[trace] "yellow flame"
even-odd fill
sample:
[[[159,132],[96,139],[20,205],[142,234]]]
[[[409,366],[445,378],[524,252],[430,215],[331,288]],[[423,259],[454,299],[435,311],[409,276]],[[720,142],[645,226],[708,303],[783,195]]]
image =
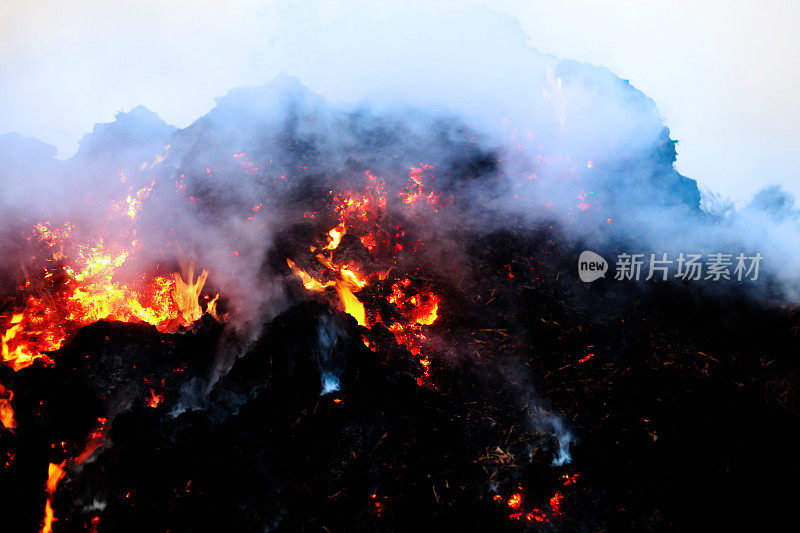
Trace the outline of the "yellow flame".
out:
[[[364,305],[358,299],[351,291],[345,283],[336,283],[335,286],[337,292],[344,306],[346,312],[355,318],[359,325],[366,327],[367,325]]]
[[[204,269],[195,281],[194,278],[194,265],[190,264],[187,270],[186,282],[179,273],[174,273],[175,285],[172,292],[172,296],[180,312],[183,319],[183,325],[187,326],[190,325],[201,317],[203,313],[199,303],[199,297],[209,273]]]
[[[328,287],[332,286],[336,283],[333,281],[329,281],[324,284],[314,278],[298,267],[296,265],[291,259],[287,259],[287,264],[293,272],[295,274],[301,279],[306,289],[314,291],[323,291]]]
[[[423,325],[431,325],[437,320],[438,316],[438,300],[433,303],[431,308],[425,314],[415,317],[416,323]]]
[[[335,227],[329,231],[328,235],[329,235],[328,239],[329,241],[327,245],[324,249],[332,250],[336,249],[339,245],[343,236],[346,234],[346,229],[344,225],[340,224]]]

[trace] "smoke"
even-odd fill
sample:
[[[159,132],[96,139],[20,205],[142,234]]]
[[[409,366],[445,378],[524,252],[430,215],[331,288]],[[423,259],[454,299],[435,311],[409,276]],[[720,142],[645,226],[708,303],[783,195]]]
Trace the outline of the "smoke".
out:
[[[230,89],[209,111],[184,128],[173,127],[142,106],[117,114],[112,122],[96,125],[70,159],[58,160],[53,146],[13,134],[0,137],[0,207],[8,214],[0,230],[17,241],[21,227],[43,220],[71,220],[86,235],[99,232],[109,239],[114,230],[107,207],[144,187],[153,186],[134,228],[143,250],[135,260],[139,271],[194,262],[211,273],[210,283],[225,296],[232,323],[251,338],[260,331],[258,324],[282,311],[292,300],[274,260],[283,241],[305,237],[296,228],[323,209],[332,189],[363,185],[366,171],[380,177],[394,193],[407,185],[410,167],[430,164],[429,186],[455,201],[437,217],[409,223],[429,247],[418,255],[430,271],[458,286],[473,275],[468,269],[451,271],[467,254],[458,237],[551,222],[597,250],[631,245],[631,252],[760,252],[770,273],[783,284],[786,297],[794,298],[800,263],[797,211],[787,194],[777,189],[762,190],[744,210],[703,211],[696,183],[675,171],[676,147],[652,100],[608,70],[545,55],[530,47],[516,21],[483,9],[436,5],[413,12],[394,5],[358,2],[338,10],[317,2],[275,3],[264,6],[257,19],[265,23],[264,57],[277,58],[268,70],[253,74],[254,86]],[[559,418],[549,416],[542,422],[560,443],[553,464],[568,462],[571,434]],[[320,329],[320,360],[323,394],[337,389],[340,376],[326,369],[325,348],[334,335]],[[7,258],[20,253],[8,243],[2,250]],[[19,256],[1,268],[17,269]]]
[[[298,102],[314,114],[327,107],[369,110],[380,116],[403,115],[403,127],[413,128],[425,122],[404,114],[413,107],[419,115],[455,117],[477,133],[481,148],[498,154],[498,170],[507,180],[472,192],[478,201],[490,200],[501,216],[498,226],[522,216],[532,221],[558,218],[594,239],[605,240],[602,224],[610,217],[620,233],[635,233],[644,244],[674,241],[673,248],[705,247],[706,243],[681,242],[688,232],[674,223],[696,213],[699,195],[693,182],[677,174],[672,166],[676,151],[655,105],[649,98],[607,70],[549,56],[531,48],[517,21],[479,6],[459,7],[447,2],[412,10],[401,4],[356,2],[343,6],[308,1],[272,3],[225,20],[223,26],[239,26],[242,34],[233,41],[250,55],[251,74],[244,78],[256,86],[268,81],[280,70],[296,78],[314,94],[315,102]],[[99,127],[81,141],[77,154],[62,165],[53,160],[52,147],[4,137],[5,184],[2,191],[2,203],[53,216],[66,198],[76,198],[87,190],[100,199],[120,171],[153,159],[171,141],[170,164],[187,155],[192,141],[202,145],[202,135],[222,136],[229,147],[251,143],[259,134],[250,128],[276,125],[284,118],[291,88],[271,97],[242,90],[229,93],[212,111],[179,132],[142,108],[119,114],[115,122]],[[344,148],[336,132],[324,131],[321,120],[314,143]],[[577,206],[587,204],[592,212],[595,198],[612,216],[579,217]],[[198,154],[193,163],[196,167],[219,158],[217,154]],[[218,225],[201,228],[211,233],[206,243],[219,240]],[[237,104],[247,100],[262,99],[253,109]],[[246,232],[242,232],[242,245],[256,245]],[[151,74],[156,82],[163,81],[161,71]],[[215,27],[214,37],[229,33]],[[242,197],[252,194],[238,185]],[[209,84],[194,82],[204,92]]]
[[[563,464],[571,462],[571,456],[569,451],[569,447],[573,437],[571,433],[565,428],[561,419],[557,417],[551,418],[551,423],[553,427],[554,435],[557,439],[559,447],[553,459],[552,464],[555,466],[562,466]]]

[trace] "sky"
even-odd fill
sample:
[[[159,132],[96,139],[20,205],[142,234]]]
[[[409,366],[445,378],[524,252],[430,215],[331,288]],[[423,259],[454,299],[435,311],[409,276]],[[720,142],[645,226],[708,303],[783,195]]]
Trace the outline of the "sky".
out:
[[[679,143],[678,170],[698,180],[699,186],[741,204],[765,185],[778,184],[800,197],[800,175],[794,160],[800,148],[800,32],[796,31],[800,2],[773,0],[571,0],[567,1],[469,0],[429,4],[372,2],[368,8],[358,0],[290,4],[260,0],[241,0],[223,3],[205,0],[118,0],[114,2],[91,0],[0,0],[0,134],[14,131],[56,145],[62,158],[73,154],[80,139],[95,123],[112,121],[114,114],[143,103],[173,125],[184,127],[209,110],[217,98],[237,86],[264,84],[283,70],[292,72],[324,95],[336,99],[358,98],[357,86],[391,86],[391,79],[352,80],[340,75],[354,49],[368,55],[370,48],[401,46],[425,56],[425,49],[416,50],[409,36],[417,15],[442,28],[442,35],[457,36],[459,28],[445,28],[450,11],[478,6],[511,17],[508,32],[499,24],[496,36],[483,36],[483,42],[502,41],[517,27],[525,32],[528,44],[542,52],[609,68],[654,99],[665,122]],[[314,26],[352,16],[364,18],[326,37],[329,51],[342,57],[336,64],[304,69],[298,63],[309,59],[295,51],[302,39],[314,39]],[[443,39],[427,45],[445,48],[452,45]],[[380,57],[369,57],[375,70],[380,71]]]

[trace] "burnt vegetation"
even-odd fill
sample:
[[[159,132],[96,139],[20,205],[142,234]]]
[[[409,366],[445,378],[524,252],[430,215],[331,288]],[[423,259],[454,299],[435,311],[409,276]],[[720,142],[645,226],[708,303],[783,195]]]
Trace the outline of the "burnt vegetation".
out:
[[[11,391],[16,428],[0,427],[0,499],[8,531],[37,531],[51,501],[56,532],[355,531],[612,531],[730,529],[751,521],[761,525],[790,516],[797,491],[782,482],[797,475],[800,434],[797,391],[800,314],[784,304],[769,275],[750,288],[737,283],[578,281],[575,271],[578,254],[588,246],[562,217],[525,218],[497,210],[497,199],[512,188],[493,149],[479,147],[471,130],[452,118],[437,117],[416,128],[397,117],[326,111],[307,94],[281,115],[258,120],[260,101],[247,92],[235,94],[188,129],[162,132],[174,151],[153,173],[171,186],[154,189],[153,203],[181,201],[195,211],[193,222],[232,228],[223,248],[231,261],[246,251],[230,217],[270,216],[255,234],[269,243],[252,268],[280,294],[282,306],[255,326],[235,323],[236,305],[219,282],[220,308],[214,319],[204,292],[203,315],[192,323],[168,330],[137,321],[99,320],[75,330],[60,348],[19,369],[0,365],[0,382]],[[694,183],[673,171],[674,147],[665,131],[659,145],[580,180],[580,190],[596,184],[598,204],[586,218],[602,225],[604,256],[627,250],[631,237],[618,231],[613,182],[616,173],[645,175],[637,201],[669,206],[701,220]],[[49,465],[62,465],[66,475],[50,496],[45,490]],[[13,315],[21,299],[4,286],[3,317]],[[114,147],[113,140],[92,140],[90,158]],[[165,240],[186,237],[192,224],[174,225]],[[117,135],[117,128],[99,128],[98,135]],[[348,308],[348,294],[362,305]],[[143,220],[152,229],[164,220]]]

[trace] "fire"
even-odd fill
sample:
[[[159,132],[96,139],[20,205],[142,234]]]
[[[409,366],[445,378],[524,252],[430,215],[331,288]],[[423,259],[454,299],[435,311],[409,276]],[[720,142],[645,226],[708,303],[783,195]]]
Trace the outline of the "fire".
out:
[[[181,264],[180,273],[137,272],[135,257],[142,244],[137,237],[137,219],[154,188],[154,182],[138,189],[129,188],[124,200],[112,203],[107,217],[94,235],[87,239],[83,233],[79,238],[76,223],[66,222],[60,225],[45,221],[35,224],[28,239],[33,251],[25,281],[20,287],[16,299],[3,308],[4,313],[0,315],[0,361],[17,371],[33,364],[37,359],[47,364],[54,364],[46,353],[60,349],[69,336],[80,328],[101,319],[150,323],[162,331],[173,331],[190,326],[206,313],[218,320],[217,307],[219,295],[201,297],[209,274],[204,268],[196,275],[194,263]],[[101,416],[80,453],[58,464],[50,462],[45,488],[47,495],[41,533],[51,533],[56,520],[53,502],[58,483],[66,476],[66,466],[82,464],[105,443],[107,420]],[[14,392],[0,384],[0,421],[9,431],[17,427],[12,403]],[[164,399],[151,388],[150,407],[157,407]],[[166,154],[157,158],[150,168],[162,162]],[[121,183],[128,181],[123,171]],[[91,525],[96,529],[98,518]]]
[[[505,503],[513,512],[507,516],[511,520],[520,521],[525,520],[530,523],[533,522],[548,522],[553,518],[563,515],[563,506],[564,494],[560,491],[556,491],[548,501],[550,508],[549,512],[537,507],[535,507],[526,512],[523,508],[524,499],[523,494],[523,487],[520,483],[517,488],[517,492],[512,493],[506,502],[500,494],[496,494],[492,497],[493,501],[500,504]],[[577,480],[579,474],[565,474],[561,476],[563,486],[573,485]]]
[[[557,492],[550,498],[549,502],[553,512],[553,514],[557,516],[561,514],[561,507],[563,498],[563,494],[561,492]]]
[[[188,326],[204,314],[198,298],[209,274],[204,270],[195,281],[193,267],[189,268],[186,278],[176,273],[171,277],[157,276],[144,283],[142,287],[113,281],[114,271],[124,263],[124,256],[118,256],[116,261],[106,257],[104,261],[89,263],[85,269],[78,271],[66,266],[60,272],[67,275],[56,293],[42,296],[29,295],[22,309],[12,315],[0,340],[2,360],[16,371],[29,366],[45,352],[58,350],[72,331],[99,320],[140,321],[154,325],[163,331],[172,331],[181,326]],[[216,315],[216,298],[206,306],[211,315]]]
[[[97,418],[97,426],[95,430],[91,432],[84,448],[80,454],[74,458],[71,462],[75,464],[81,464],[87,460],[96,450],[102,446],[105,441],[107,419],[104,417]]]
[[[171,293],[173,300],[177,306],[182,321],[181,325],[186,326],[190,325],[202,316],[203,311],[199,303],[199,297],[209,273],[205,270],[194,280],[194,265],[190,264],[187,269],[186,276],[187,281],[184,281],[183,277],[177,273],[173,274],[175,284],[171,289]]]
[[[332,206],[340,221],[339,226],[345,231],[349,227],[356,232],[363,245],[371,252],[377,251],[379,244],[385,241],[389,235],[387,231],[380,227],[379,222],[384,215],[387,204],[385,185],[378,177],[368,171],[366,175],[368,183],[362,192],[354,191],[345,191],[340,195],[334,196]],[[338,246],[338,241],[335,245],[331,250]]]
[[[8,389],[0,382],[0,422],[6,429],[11,430],[15,429],[17,426],[14,411],[11,405],[14,396],[14,392],[12,390]]]
[[[344,306],[345,312],[346,312],[355,318],[360,326],[367,326],[365,310],[363,303],[360,302],[348,287],[346,283],[336,283],[336,290]]]
[[[124,201],[114,203],[112,207],[132,220],[136,218],[143,205],[144,201],[150,194],[153,190],[153,186],[156,184],[154,180],[149,186],[145,186],[134,192],[130,192]]]
[[[65,461],[58,465],[50,463],[48,469],[48,478],[46,484],[46,490],[48,494],[52,495],[55,491],[58,483],[66,474],[64,469],[66,462]]]
[[[394,306],[398,316],[387,321],[386,326],[394,335],[397,342],[406,346],[412,354],[419,355],[426,340],[424,329],[438,320],[440,299],[434,292],[409,278],[389,279],[399,254],[404,252],[405,231],[396,226],[391,232],[383,227],[389,198],[385,183],[372,173],[366,172],[366,186],[360,190],[332,191],[332,208],[339,222],[327,232],[327,244],[309,247],[317,262],[324,267],[320,274],[326,277],[321,279],[300,268],[291,258],[286,260],[291,271],[298,276],[307,290],[315,292],[326,292],[331,288],[335,290],[342,308],[357,320],[358,324],[368,328],[377,323],[382,323],[378,307],[371,305],[368,310],[356,294],[363,289],[371,286],[384,293],[386,301]],[[409,185],[397,192],[398,208],[407,210],[419,201],[432,206],[434,211],[451,202],[427,188],[423,180],[424,174],[434,171],[428,164],[410,168]],[[335,255],[345,234],[351,234],[357,237],[372,256],[374,263],[384,267],[365,272],[363,265],[352,264],[351,260],[342,261]],[[431,359],[421,355],[420,360],[425,375],[419,380],[420,384],[427,382]]]
[[[149,407],[153,408],[157,408],[159,404],[163,401],[163,395],[160,395],[156,393],[154,389],[150,389],[151,398],[148,404]]]
[[[407,278],[393,284],[391,288],[392,294],[387,298],[390,303],[394,303],[400,312],[411,324],[430,325],[434,323],[438,317],[438,313],[439,297],[430,291],[426,291],[411,295],[409,295],[405,292],[411,284],[411,280]]]
[[[313,291],[324,291],[327,287],[335,285],[335,281],[330,281],[323,284],[296,266],[296,265],[291,259],[287,259],[287,263],[290,268],[302,281],[306,289]]]
[[[0,354],[2,361],[8,364],[15,370],[28,366],[32,363],[36,356],[23,345],[15,345],[14,340],[23,332],[24,326],[23,321],[25,318],[25,313],[17,313],[12,316],[7,329],[0,339]],[[35,307],[39,302],[32,298],[28,301]],[[34,336],[39,332],[33,331]]]
[[[358,274],[352,269],[347,267],[340,268],[340,274],[346,284],[356,287],[360,289],[366,286],[368,282],[366,279],[360,278]]]
[[[516,510],[520,508],[522,504],[522,493],[513,493],[509,498],[507,502],[508,507]]]
[[[52,509],[51,497],[48,497],[45,508],[45,515],[42,530],[41,528],[41,533],[52,533],[52,523],[56,520],[53,508]]]
[[[52,533],[52,524],[57,520],[53,508],[53,500],[58,484],[66,475],[66,467],[69,463],[78,465],[84,462],[104,443],[105,438],[107,418],[99,417],[97,428],[91,433],[83,450],[79,455],[69,460],[66,459],[59,464],[50,463],[48,469],[48,478],[46,482],[45,489],[48,495],[45,507],[45,513],[43,521],[43,526],[40,533]]]
[[[100,320],[138,321],[152,324],[162,331],[172,331],[190,325],[207,312],[216,318],[217,296],[207,302],[205,312],[200,303],[200,296],[209,274],[205,269],[195,278],[195,265],[181,266],[182,274],[131,277],[127,272],[141,243],[136,239],[135,229],[126,228],[115,242],[102,235],[90,243],[72,242],[74,224],[66,223],[60,228],[43,221],[34,226],[35,243],[51,249],[52,258],[44,269],[27,281],[18,298],[19,304],[5,320],[0,315],[0,358],[16,371],[31,365],[39,357],[46,363],[51,363],[44,353],[58,350],[70,334],[81,327]],[[115,222],[135,219],[143,201],[152,189],[152,184],[128,197],[125,209],[117,205],[111,209]]]
[[[212,298],[206,297],[207,301],[206,308],[205,312],[213,318],[218,321],[220,320],[217,310],[217,305],[219,298],[219,294],[215,294]]]
[[[399,193],[399,197],[404,204],[413,204],[421,200],[434,207],[434,210],[441,206],[446,206],[452,203],[453,196],[446,198],[428,189],[423,180],[424,173],[432,171],[434,167],[425,163],[417,167],[412,167],[409,176],[410,185],[402,189]]]
[[[53,508],[53,499],[57,486],[60,481],[66,474],[65,468],[66,460],[59,464],[50,463],[48,467],[48,478],[46,484],[46,491],[48,495],[45,508],[45,515],[42,528],[40,533],[52,533],[52,523],[56,520]]]
[[[342,238],[346,232],[346,228],[341,224],[331,229],[328,234],[329,236],[329,241],[325,248],[325,249],[329,250],[333,250],[337,248]]]
[[[340,272],[342,279],[337,281],[330,281],[323,283],[317,280],[298,267],[292,260],[287,259],[287,264],[290,268],[302,281],[307,290],[319,292],[324,291],[329,287],[333,287],[338,294],[345,311],[356,319],[359,325],[363,326],[367,326],[366,315],[364,306],[353,293],[353,290],[358,290],[366,285],[366,281],[359,279],[353,271],[346,268],[341,269]]]

